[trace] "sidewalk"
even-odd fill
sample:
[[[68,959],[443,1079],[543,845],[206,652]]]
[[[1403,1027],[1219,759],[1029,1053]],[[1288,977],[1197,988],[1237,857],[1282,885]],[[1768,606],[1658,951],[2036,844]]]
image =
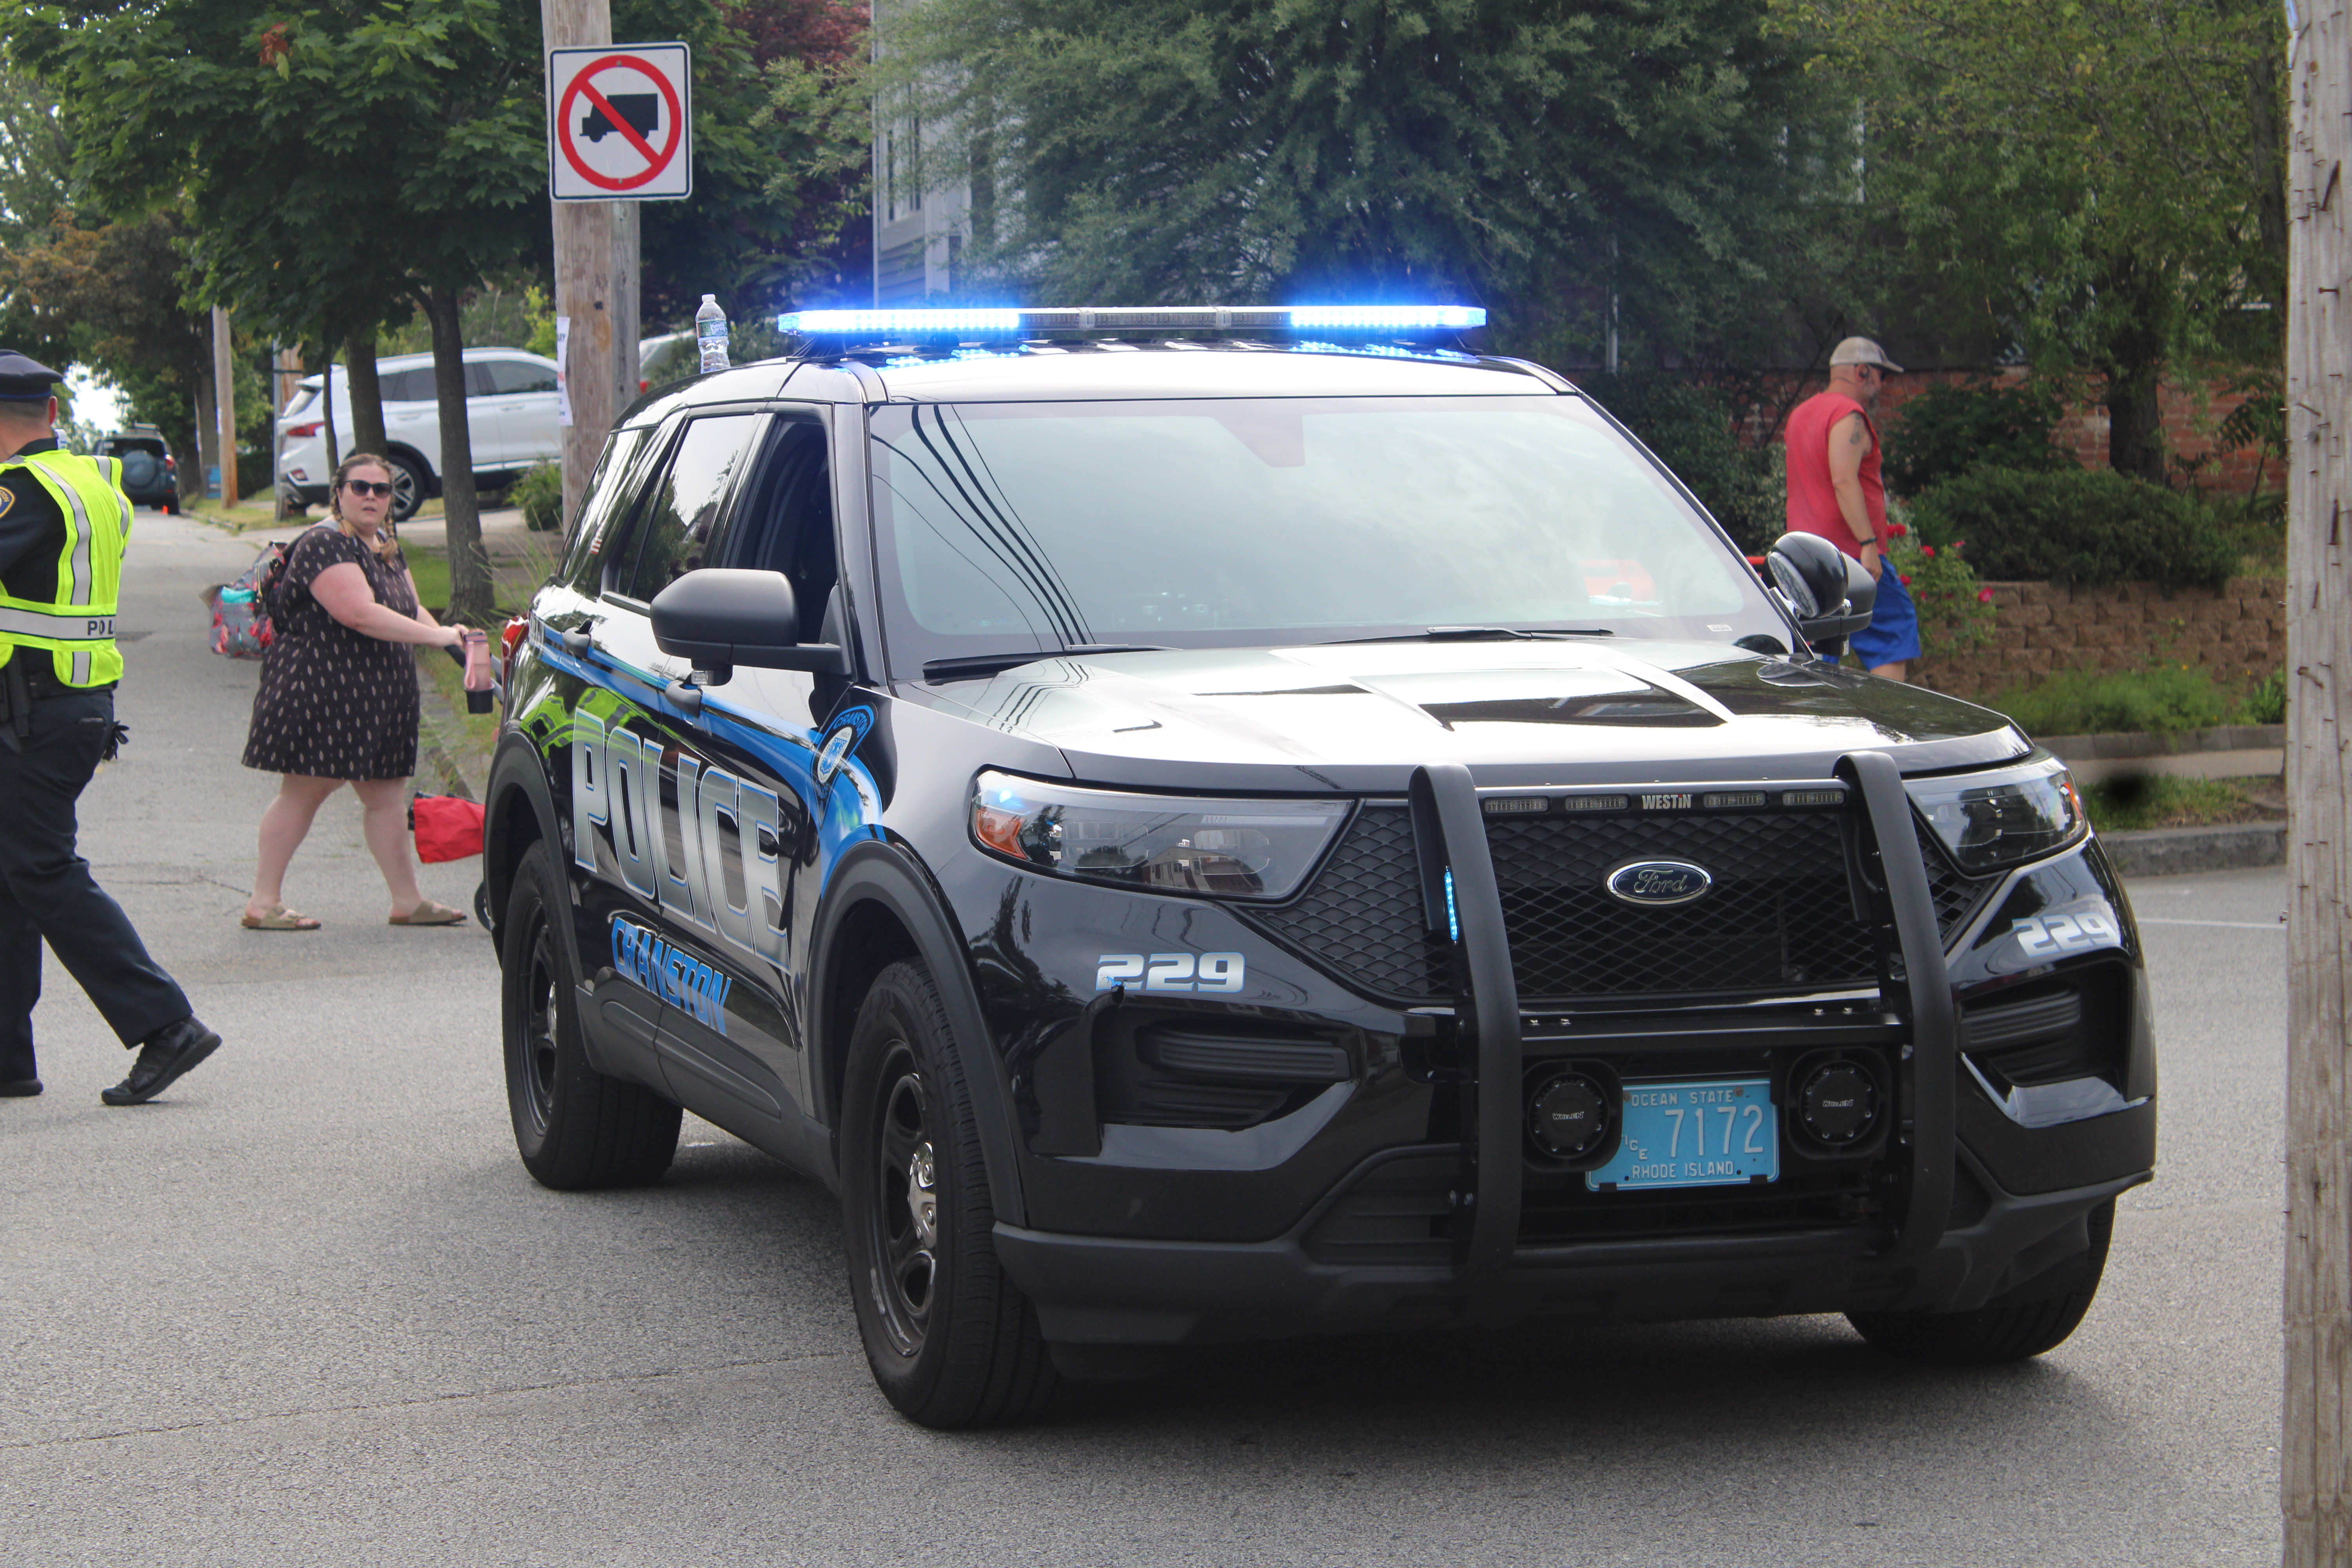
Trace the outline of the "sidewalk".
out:
[[[288,902],[324,921],[326,929],[299,938],[246,931],[237,923],[252,880],[256,825],[278,782],[240,763],[259,665],[212,655],[204,588],[231,578],[251,563],[257,538],[229,535],[188,519],[139,511],[122,580],[120,636],[127,667],[116,707],[131,735],[118,762],[103,766],[80,800],[80,847],[101,884],[124,905],[153,954],[187,989],[205,1019],[220,1028],[240,1014],[231,998],[257,985],[274,992],[294,973],[326,983],[329,998],[352,977],[394,973],[430,942],[449,960],[489,965],[488,946],[477,931],[399,932],[408,946],[386,952],[387,895],[362,840],[356,798],[340,790],[321,810],[288,880]],[[80,1087],[120,1076],[119,1048],[68,975],[46,957],[43,998],[36,1016],[45,1072]],[[481,863],[474,859],[418,868],[425,896],[469,910]]]

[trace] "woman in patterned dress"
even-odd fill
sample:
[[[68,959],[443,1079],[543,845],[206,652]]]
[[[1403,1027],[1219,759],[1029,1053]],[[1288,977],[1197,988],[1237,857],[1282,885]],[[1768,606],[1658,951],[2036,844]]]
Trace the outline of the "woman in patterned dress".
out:
[[[273,641],[264,661],[243,761],[246,766],[282,774],[279,792],[260,818],[257,879],[241,923],[267,931],[315,931],[320,922],[283,905],[282,879],[322,802],[347,781],[362,804],[365,839],[391,893],[390,924],[453,926],[465,921],[463,912],[424,898],[417,888],[406,826],[406,801],[416,758],[420,709],[413,646],[459,647],[462,628],[441,626],[419,605],[415,586],[388,524],[394,476],[383,457],[354,453],[337,468],[330,492],[330,520],[305,531],[292,546],[272,606]]]

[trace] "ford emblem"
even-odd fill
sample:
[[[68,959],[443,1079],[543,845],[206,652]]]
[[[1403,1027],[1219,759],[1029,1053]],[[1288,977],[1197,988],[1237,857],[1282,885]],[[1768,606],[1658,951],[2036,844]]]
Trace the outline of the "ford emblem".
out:
[[[1706,870],[1691,863],[1668,860],[1640,860],[1623,865],[1611,873],[1605,885],[1612,895],[1626,903],[1645,907],[1666,907],[1688,903],[1704,896],[1711,889],[1712,878]]]

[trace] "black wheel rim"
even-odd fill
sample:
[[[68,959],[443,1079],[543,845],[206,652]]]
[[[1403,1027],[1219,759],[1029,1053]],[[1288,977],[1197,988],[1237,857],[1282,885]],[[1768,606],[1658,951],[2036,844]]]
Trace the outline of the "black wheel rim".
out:
[[[557,1063],[557,994],[553,938],[551,927],[542,921],[535,931],[528,957],[517,1020],[524,1104],[536,1131],[544,1133],[551,1119]]]
[[[927,1091],[910,1047],[898,1042],[887,1053],[870,1111],[875,1120],[875,1156],[867,1173],[872,1294],[884,1333],[899,1354],[911,1357],[922,1351],[940,1272],[939,1176],[929,1121]]]

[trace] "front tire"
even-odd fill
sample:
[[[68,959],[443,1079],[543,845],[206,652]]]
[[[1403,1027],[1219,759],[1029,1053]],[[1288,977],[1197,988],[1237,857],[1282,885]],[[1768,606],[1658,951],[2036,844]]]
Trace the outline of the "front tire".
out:
[[[1036,1417],[1049,1405],[1060,1384],[1032,1305],[1003,1275],[992,1247],[994,1215],[969,1087],[936,986],[923,964],[901,961],[880,973],[861,1006],[848,1051],[841,1117],[843,1204],[851,1290],[875,1382],[896,1409],[923,1426],[944,1429],[1014,1423]]]
[[[680,1108],[645,1089],[596,1072],[586,1058],[577,1012],[576,962],[569,931],[570,904],[563,883],[544,841],[530,844],[518,866],[499,945],[502,965],[502,1026],[510,1111],[518,1149],[526,1168],[543,1185],[564,1191],[644,1185],[659,1179],[674,1160],[681,1122]]]
[[[2111,1199],[2086,1215],[2090,1247],[1975,1310],[1960,1312],[1866,1312],[1847,1314],[1850,1322],[1874,1349],[1912,1361],[1946,1365],[1985,1365],[2020,1361],[2045,1353],[2068,1339],[2089,1311],[2102,1279],[2113,1229],[2115,1205]]]

